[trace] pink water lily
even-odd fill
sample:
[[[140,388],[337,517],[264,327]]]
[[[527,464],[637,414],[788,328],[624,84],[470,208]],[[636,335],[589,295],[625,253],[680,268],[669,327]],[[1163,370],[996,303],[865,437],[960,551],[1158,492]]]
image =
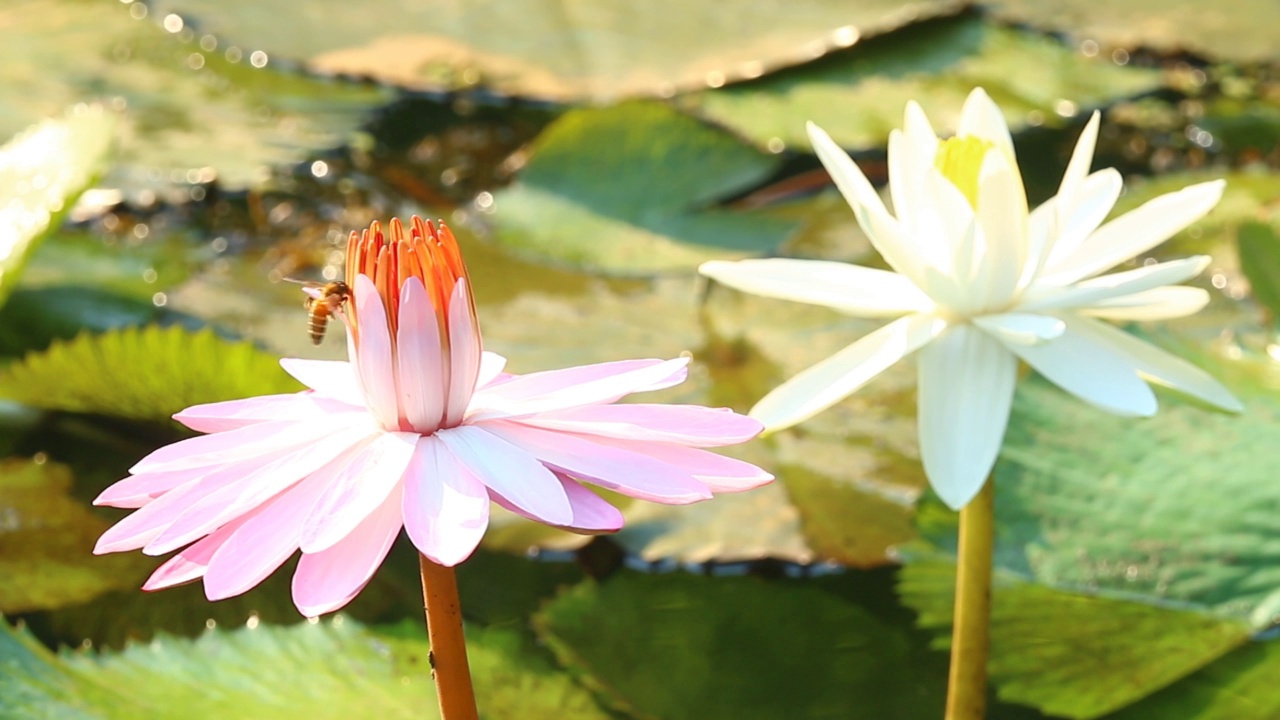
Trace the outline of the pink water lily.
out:
[[[103,491],[96,504],[138,509],[102,534],[95,553],[140,549],[153,556],[179,551],[153,574],[143,588],[153,590],[201,579],[211,601],[238,595],[260,583],[298,550],[303,552],[292,581],[293,598],[300,611],[311,617],[342,608],[367,584],[403,527],[417,549],[436,564],[454,566],[473,553],[488,526],[491,502],[537,521],[590,534],[621,529],[623,515],[583,482],[656,503],[685,504],[763,485],[773,477],[755,466],[702,449],[745,442],[762,431],[760,422],[728,410],[683,405],[614,404],[628,394],[674,386],[686,378],[688,358],[628,360],[522,375],[504,373],[505,358],[483,350],[468,275],[451,232],[414,218],[408,231],[395,219],[385,235],[378,224],[350,238],[347,257],[349,362],[285,359],[281,365],[310,390],[190,407],[174,418],[203,435],[161,448],[136,463],[130,476]]]

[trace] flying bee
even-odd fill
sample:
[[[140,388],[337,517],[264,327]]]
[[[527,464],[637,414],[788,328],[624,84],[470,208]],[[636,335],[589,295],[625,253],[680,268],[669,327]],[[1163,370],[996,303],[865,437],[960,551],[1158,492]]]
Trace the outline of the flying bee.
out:
[[[324,337],[330,317],[341,310],[344,304],[350,299],[351,291],[348,285],[342,281],[334,281],[322,284],[318,283],[298,281],[286,278],[291,282],[297,282],[304,285],[303,292],[307,295],[304,306],[308,312],[308,331],[313,344],[319,345]]]

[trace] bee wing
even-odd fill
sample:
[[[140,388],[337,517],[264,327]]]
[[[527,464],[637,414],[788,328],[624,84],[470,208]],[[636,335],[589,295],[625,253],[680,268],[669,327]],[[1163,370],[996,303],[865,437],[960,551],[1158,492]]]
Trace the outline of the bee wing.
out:
[[[319,286],[314,287],[310,286],[304,286],[301,291],[313,300],[321,300],[324,296],[323,288]]]

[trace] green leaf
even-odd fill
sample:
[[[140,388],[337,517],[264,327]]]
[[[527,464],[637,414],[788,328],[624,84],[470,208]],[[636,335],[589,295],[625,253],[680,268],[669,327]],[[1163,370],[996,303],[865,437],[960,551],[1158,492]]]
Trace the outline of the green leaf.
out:
[[[1174,682],[1247,642],[1250,630],[1242,623],[1176,609],[1058,591],[1005,574],[997,577],[993,593],[990,671],[1003,701],[1032,705],[1048,713],[1073,718],[1094,718],[1128,705]],[[954,594],[955,565],[948,561],[923,561],[910,564],[902,571],[900,589],[904,601],[921,614],[921,625],[949,632]],[[1176,714],[1143,717],[1184,717]],[[940,646],[950,645],[942,634]]]
[[[0,677],[0,716],[82,718],[86,720],[259,717],[314,720],[375,716],[389,720],[438,717],[424,631],[407,625],[378,631],[339,616],[331,622],[280,627],[261,624],[230,632],[212,631],[196,640],[163,638],[116,653],[51,653],[26,633],[0,623],[0,665],[7,670]],[[477,629],[468,632],[470,659],[479,701],[486,717],[558,720],[604,720],[605,716],[583,690],[555,672],[512,631]]]
[[[54,340],[69,340],[84,332],[99,332],[156,322],[166,325],[178,323],[200,326],[199,321],[157,306],[153,302],[94,288],[75,286],[48,286],[35,289],[18,288],[0,311],[0,354],[18,358],[29,352],[46,350]]]
[[[519,253],[537,256],[547,261],[616,274],[628,275],[691,269],[706,259],[739,258],[771,250],[785,239],[795,223],[759,212],[734,212],[711,207],[714,202],[759,183],[777,167],[777,160],[746,146],[733,137],[658,103],[630,103],[609,108],[572,110],[548,127],[531,148],[532,156],[516,184],[495,194],[496,240]]]
[[[0,371],[0,396],[39,408],[143,420],[163,420],[190,405],[300,390],[301,386],[282,371],[275,358],[244,342],[231,342],[218,337],[210,328],[195,333],[180,327],[162,328],[150,326],[108,332],[100,335],[83,334],[71,341],[55,342],[47,351],[36,353]]]
[[[1280,643],[1271,640],[1248,643],[1178,683],[1110,716],[1108,720],[1144,720],[1164,717],[1182,720],[1269,720],[1280,715],[1280,689],[1274,680],[1280,673]]]
[[[1280,236],[1271,225],[1257,221],[1240,224],[1237,237],[1241,270],[1250,283],[1254,298],[1268,311],[1273,323],[1280,312]]]
[[[761,580],[754,577],[701,577],[683,573],[650,576],[624,571],[601,583],[587,581],[551,602],[535,619],[535,626],[563,664],[576,671],[616,708],[633,715],[678,720],[685,718],[909,718],[937,716],[942,710],[941,685],[912,666],[913,653],[906,633],[853,604],[806,583]]]
[[[0,148],[0,306],[13,290],[27,259],[39,240],[74,203],[79,194],[95,180],[101,169],[114,129],[113,119],[99,107],[79,106],[60,119],[48,120],[28,129]]]
[[[1276,58],[1273,28],[1280,26],[1280,8],[1267,0],[1228,0],[1208,6],[1189,0],[1143,0],[1112,3],[1097,3],[1090,0],[991,0],[986,3],[998,18],[1047,30],[1068,33],[1077,39],[1090,39],[1106,47],[1136,48],[1145,47],[1171,53],[1188,51],[1230,60],[1253,61]]]
[[[0,552],[0,612],[9,614],[56,608],[87,601],[112,590],[137,585],[145,578],[149,559],[125,556],[98,557],[91,554],[95,541],[109,524],[68,495],[72,484],[71,474],[66,467],[52,462],[9,459],[0,462]]]
[[[622,96],[669,94],[678,89],[712,86],[803,62],[856,41],[859,36],[889,30],[916,19],[954,10],[962,4],[951,0],[917,0],[906,5],[896,0],[807,0],[758,2],[726,22],[725,9],[719,5],[660,0],[638,4],[624,0],[592,0],[561,3],[552,8],[539,0],[513,0],[500,4],[460,4],[439,0],[408,5],[387,0],[327,7],[325,13],[297,13],[287,0],[259,2],[219,2],[215,0],[164,0],[151,4],[160,13],[175,12],[196,18],[201,28],[242,45],[308,62],[310,68],[327,72],[352,73],[419,89],[444,90],[483,84],[504,93],[560,100],[611,100]],[[277,19],[289,15],[291,32],[273,31]]]
[[[1158,88],[1162,82],[1159,71],[1116,66],[1107,60],[1084,58],[1043,35],[999,27],[971,14],[910,26],[810,64],[746,83],[686,97],[689,107],[763,145],[780,142],[794,148],[809,149],[805,123],[813,120],[845,148],[883,147],[892,129],[901,127],[904,108],[910,99],[919,102],[940,134],[954,131],[964,99],[975,86],[983,86],[998,104],[1013,129],[1025,127],[1034,117],[1039,122],[1053,122],[1067,100],[1071,113]]]
[[[266,69],[252,66],[252,51],[262,46],[232,47],[185,27],[169,33],[161,25],[162,14],[149,14],[144,2],[106,3],[93,0],[22,0],[5,4],[0,19],[8,40],[0,51],[0,133],[13,132],[70,104],[101,96],[124,108],[119,161],[103,183],[133,191],[216,179],[223,189],[242,188],[260,178],[264,166],[299,161],[315,150],[338,146],[360,125],[369,110],[391,99],[391,92],[383,88],[344,84],[277,70],[269,61]]]
[[[189,237],[181,234],[153,240],[151,235],[146,242],[134,244],[86,232],[66,229],[53,234],[34,251],[22,277],[21,288],[32,289],[73,285],[90,287],[124,297],[151,302],[155,294],[177,285],[188,278],[199,256],[206,253],[193,247]]]

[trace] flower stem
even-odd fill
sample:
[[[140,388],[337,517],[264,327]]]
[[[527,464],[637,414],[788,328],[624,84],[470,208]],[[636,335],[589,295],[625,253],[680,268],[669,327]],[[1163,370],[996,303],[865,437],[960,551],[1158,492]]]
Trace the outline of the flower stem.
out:
[[[977,496],[960,511],[957,575],[949,682],[945,716],[946,720],[982,720],[985,716],[987,693],[987,670],[994,533],[994,478],[987,481]]]
[[[442,720],[477,720],[478,714],[468,663],[456,577],[453,568],[439,565],[420,554],[420,567],[426,611],[427,626],[430,643],[432,672],[436,685],[441,716]]]

